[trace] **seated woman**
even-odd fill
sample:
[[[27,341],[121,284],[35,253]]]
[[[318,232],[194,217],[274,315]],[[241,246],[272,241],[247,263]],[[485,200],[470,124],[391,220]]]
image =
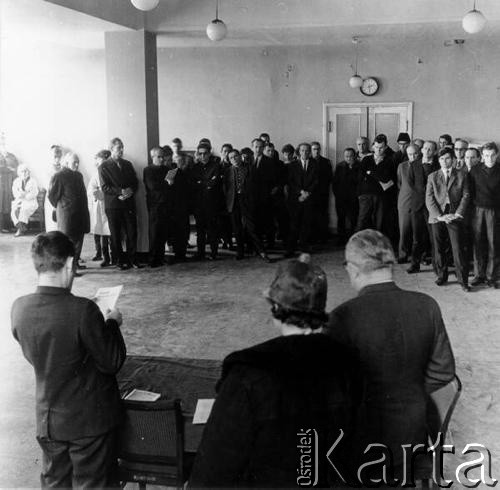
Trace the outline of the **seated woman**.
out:
[[[13,181],[12,191],[14,199],[12,203],[11,218],[14,224],[17,228],[16,237],[23,235],[26,231],[28,222],[31,215],[37,210],[38,206],[37,198],[39,191],[38,185],[35,179],[31,176],[30,171],[26,165],[19,165],[17,172],[19,176]]]
[[[280,336],[258,345],[230,354],[224,361],[221,379],[218,384],[218,393],[197,454],[189,483],[191,487],[253,487],[263,488],[336,485],[333,468],[326,459],[327,451],[339,437],[341,428],[346,434],[351,434],[353,405],[358,398],[355,394],[360,385],[357,379],[358,365],[355,354],[326,336],[323,332],[327,291],[327,277],[321,269],[310,264],[308,255],[303,255],[298,259],[281,264],[274,280],[265,295],[270,303],[274,326],[281,332]],[[336,455],[336,466],[343,478],[348,479],[347,465],[343,458]],[[340,442],[343,456],[352,458],[352,453],[346,449],[347,438]]]

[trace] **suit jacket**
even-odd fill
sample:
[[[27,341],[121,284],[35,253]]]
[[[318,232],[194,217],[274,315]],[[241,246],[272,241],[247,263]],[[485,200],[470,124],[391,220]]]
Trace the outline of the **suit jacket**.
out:
[[[194,208],[195,212],[202,212],[211,215],[218,214],[224,211],[225,206],[224,203],[223,184],[224,178],[222,167],[218,158],[211,156],[207,164],[195,163],[189,172],[194,196]]]
[[[113,320],[105,321],[97,305],[89,299],[73,296],[68,289],[51,287],[38,287],[35,293],[18,298],[12,306],[11,317],[13,335],[20,344],[24,355],[34,368],[36,380],[36,404],[37,436],[66,441],[103,434],[120,423],[121,402],[115,375],[121,367],[126,357],[126,348],[117,323]]]
[[[117,199],[121,194],[122,189],[129,188],[135,193],[138,188],[138,180],[132,163],[121,158],[118,163],[111,158],[102,164],[99,168],[99,172],[105,197],[105,209],[128,209],[135,210],[135,201],[134,196],[124,200]]]
[[[347,206],[357,201],[357,190],[359,182],[359,162],[355,161],[351,167],[344,161],[340,161],[336,166],[332,184],[333,192],[336,198],[336,202],[344,204]]]
[[[255,199],[257,204],[269,204],[271,199],[271,193],[273,189],[279,186],[280,182],[279,166],[276,161],[264,155],[262,155],[258,164],[255,161],[253,165],[254,170],[255,190]]]
[[[246,166],[242,165],[243,176],[242,189],[241,195],[239,197],[242,215],[254,218],[255,208],[255,168],[252,166]],[[225,170],[224,190],[226,202],[226,208],[229,213],[233,212],[234,203],[237,198],[236,168],[232,166]]]
[[[458,214],[465,218],[470,199],[469,186],[469,178],[467,173],[452,169],[447,187],[445,184],[445,177],[442,170],[435,171],[429,175],[426,193],[426,205],[429,212],[429,223],[433,224],[438,222],[438,218],[444,214],[446,197],[449,196],[450,206],[449,212]]]
[[[367,442],[383,443],[390,447],[397,467],[401,465],[401,444],[427,443],[426,408],[427,395],[450,382],[456,372],[454,358],[439,306],[433,298],[422,293],[402,290],[393,281],[364,287],[356,297],[340,305],[331,313],[327,331],[337,341],[355,349],[359,352],[361,365],[367,384],[364,406]],[[361,413],[360,427],[362,431],[363,417]]]
[[[318,184],[317,195],[321,197],[328,197],[330,192],[330,188],[333,178],[333,173],[331,161],[323,156],[319,155],[316,159],[318,172]]]
[[[391,179],[395,185],[396,183],[396,175],[392,158],[386,154],[381,162],[380,161],[377,165],[372,154],[362,159],[359,164],[359,174],[358,195],[371,194],[382,195],[391,190],[384,191],[380,184],[389,182]],[[395,189],[394,186],[390,189]]]
[[[166,165],[151,165],[143,169],[143,177],[146,193],[146,200],[148,208],[152,206],[168,202],[167,201],[168,184],[165,179],[169,169]]]
[[[301,190],[307,191],[311,194],[307,200],[313,199],[318,186],[318,179],[317,162],[311,158],[308,162],[307,171],[304,173],[302,162],[299,160],[294,161],[288,165],[288,198],[291,205],[299,204],[298,198]]]
[[[440,168],[438,163],[434,162],[431,164],[424,164],[421,159],[409,163],[411,164],[408,172],[408,181],[412,191],[410,207],[413,214],[423,210],[426,211],[425,203],[425,199],[428,176],[433,172]]]
[[[90,231],[90,219],[88,207],[88,202],[86,190],[81,173],[65,167],[52,176],[48,195],[50,203],[56,208],[57,225],[57,229],[70,237],[78,237]]]
[[[411,203],[412,190],[409,184],[408,174],[409,175],[410,162],[406,161],[401,163],[397,168],[397,183],[399,192],[398,193],[398,199],[397,204],[399,210],[403,210],[407,213],[410,211]]]

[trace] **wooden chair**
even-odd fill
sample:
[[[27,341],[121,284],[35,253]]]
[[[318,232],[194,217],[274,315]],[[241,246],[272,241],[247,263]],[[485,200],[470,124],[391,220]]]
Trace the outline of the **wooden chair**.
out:
[[[141,402],[124,400],[125,410],[125,421],[121,428],[120,435],[119,457],[118,461],[120,480],[124,486],[128,482],[137,482],[141,490],[145,489],[147,484],[174,486],[181,489],[189,476],[190,466],[192,459],[187,463],[184,452],[184,422],[180,399],[171,401],[159,400],[155,402]]]
[[[440,446],[445,444],[450,420],[462,391],[462,385],[460,380],[456,374],[453,380],[448,384],[432,393],[429,398],[427,409],[427,427],[429,439],[428,444],[429,448],[437,442],[439,436],[441,439],[440,444],[436,448],[437,453],[440,451]],[[432,455],[430,452],[426,465],[422,466],[417,472],[417,479],[422,481],[422,488],[438,488],[433,481],[432,464]],[[439,460],[439,454],[436,454],[438,462]]]
[[[37,196],[38,207],[36,211],[30,216],[28,223],[28,228],[31,225],[35,225],[39,233],[45,232],[45,211],[44,211],[46,191],[44,188],[41,188]]]

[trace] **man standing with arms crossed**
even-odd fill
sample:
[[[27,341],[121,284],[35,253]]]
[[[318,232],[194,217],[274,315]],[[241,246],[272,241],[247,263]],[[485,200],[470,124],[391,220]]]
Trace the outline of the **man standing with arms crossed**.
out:
[[[43,452],[41,488],[59,487],[98,488],[116,487],[118,483],[116,475],[116,428],[120,421],[120,396],[115,376],[126,358],[126,347],[119,327],[122,322],[121,313],[115,309],[103,315],[94,301],[72,295],[74,245],[68,237],[59,231],[39,234],[32,243],[31,254],[38,277],[37,292],[18,298],[14,303],[11,311],[12,333],[21,346],[25,357],[34,368],[36,380],[36,401],[37,439]]]

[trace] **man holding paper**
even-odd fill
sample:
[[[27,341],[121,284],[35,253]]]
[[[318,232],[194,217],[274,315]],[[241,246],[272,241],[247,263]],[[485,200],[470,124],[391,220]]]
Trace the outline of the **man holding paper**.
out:
[[[119,327],[123,320],[118,309],[108,310],[104,316],[93,301],[72,295],[74,245],[68,237],[58,230],[38,235],[32,244],[31,254],[38,277],[38,287],[35,293],[18,298],[14,303],[11,311],[12,331],[15,338],[20,344],[24,355],[34,368],[36,379],[36,401],[37,439],[43,451],[41,488],[53,487],[106,488],[119,486],[116,475],[116,428],[120,422],[121,402],[115,375],[121,367],[126,357],[126,347]]]

